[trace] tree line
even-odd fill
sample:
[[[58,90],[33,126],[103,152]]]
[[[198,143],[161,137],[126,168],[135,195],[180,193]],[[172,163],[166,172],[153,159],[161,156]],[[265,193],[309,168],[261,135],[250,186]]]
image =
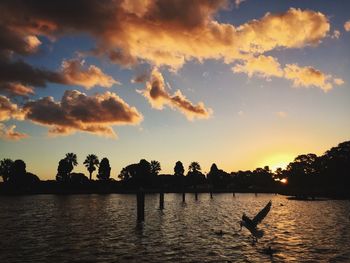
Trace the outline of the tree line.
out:
[[[137,189],[141,187],[148,189],[164,188],[170,191],[179,191],[183,189],[208,189],[221,191],[232,190],[258,192],[282,190],[294,194],[307,195],[330,194],[345,195],[349,196],[350,180],[350,141],[346,141],[318,156],[312,153],[299,155],[284,169],[278,168],[274,173],[267,166],[253,170],[239,171],[229,173],[218,168],[216,164],[212,164],[209,172],[204,174],[199,163],[195,161],[189,164],[186,175],[184,164],[180,161],[175,162],[173,174],[169,175],[160,174],[161,168],[160,162],[155,160],[149,161],[143,159],[136,163],[127,165],[117,175],[118,181],[111,178],[111,168],[108,158],[103,158],[100,162],[98,157],[94,154],[87,155],[83,163],[89,174],[89,178],[82,173],[73,172],[74,168],[78,163],[76,154],[68,153],[58,162],[56,182],[62,185],[88,185],[96,181],[92,180],[92,176],[95,171],[98,182],[112,183],[119,189]],[[39,178],[35,175],[26,171],[26,166],[23,160],[12,160],[7,158],[0,161],[0,173],[5,184],[33,185],[40,182]]]

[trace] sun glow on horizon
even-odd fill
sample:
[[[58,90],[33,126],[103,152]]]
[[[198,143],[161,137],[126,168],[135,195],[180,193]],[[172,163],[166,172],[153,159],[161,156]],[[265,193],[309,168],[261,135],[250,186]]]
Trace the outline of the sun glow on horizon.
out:
[[[273,172],[278,168],[280,168],[285,169],[289,163],[293,161],[295,157],[295,155],[287,153],[282,153],[284,154],[278,154],[269,156],[261,162],[260,163],[259,167],[260,166],[262,167],[267,165]]]

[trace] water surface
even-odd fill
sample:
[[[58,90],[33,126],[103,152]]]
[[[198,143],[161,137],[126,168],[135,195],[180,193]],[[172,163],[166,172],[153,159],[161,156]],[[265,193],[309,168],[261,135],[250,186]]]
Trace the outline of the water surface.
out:
[[[159,195],[146,195],[145,223],[136,224],[136,199],[134,195],[78,195],[62,196],[48,195],[5,197],[0,197],[0,262],[176,262],[350,262],[350,202],[339,200],[315,201],[303,201],[289,200],[283,196],[264,194],[235,194],[215,194],[212,200],[208,194],[200,194],[197,202],[192,194],[186,194],[186,203],[182,204],[182,194],[165,194],[165,210],[159,211]],[[243,212],[250,216],[254,215],[271,199],[273,208],[260,226],[265,230],[265,235],[257,244],[253,244],[247,230],[239,231],[239,221]],[[262,249],[270,246],[278,251],[272,258],[262,253]],[[224,235],[217,235],[222,230]]]

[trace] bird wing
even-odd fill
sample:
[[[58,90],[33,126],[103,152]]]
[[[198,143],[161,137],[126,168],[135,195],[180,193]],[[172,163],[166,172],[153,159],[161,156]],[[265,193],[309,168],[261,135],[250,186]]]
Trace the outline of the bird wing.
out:
[[[247,224],[251,225],[252,224],[252,220],[247,216],[244,214],[243,213],[242,220],[243,221]]]
[[[271,208],[272,203],[270,200],[265,207],[254,217],[252,221],[256,227],[263,219],[264,219],[269,212]]]

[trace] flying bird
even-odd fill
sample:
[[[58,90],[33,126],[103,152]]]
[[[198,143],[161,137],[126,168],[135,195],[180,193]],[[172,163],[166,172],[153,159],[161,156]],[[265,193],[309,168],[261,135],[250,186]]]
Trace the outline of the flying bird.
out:
[[[251,219],[244,213],[242,217],[242,222],[241,220],[240,225],[242,230],[242,227],[246,227],[249,230],[253,237],[254,241],[258,241],[258,239],[263,237],[264,233],[264,231],[257,228],[257,225],[262,222],[262,220],[266,217],[269,212],[271,208],[272,203],[270,200],[265,207],[252,219]]]

